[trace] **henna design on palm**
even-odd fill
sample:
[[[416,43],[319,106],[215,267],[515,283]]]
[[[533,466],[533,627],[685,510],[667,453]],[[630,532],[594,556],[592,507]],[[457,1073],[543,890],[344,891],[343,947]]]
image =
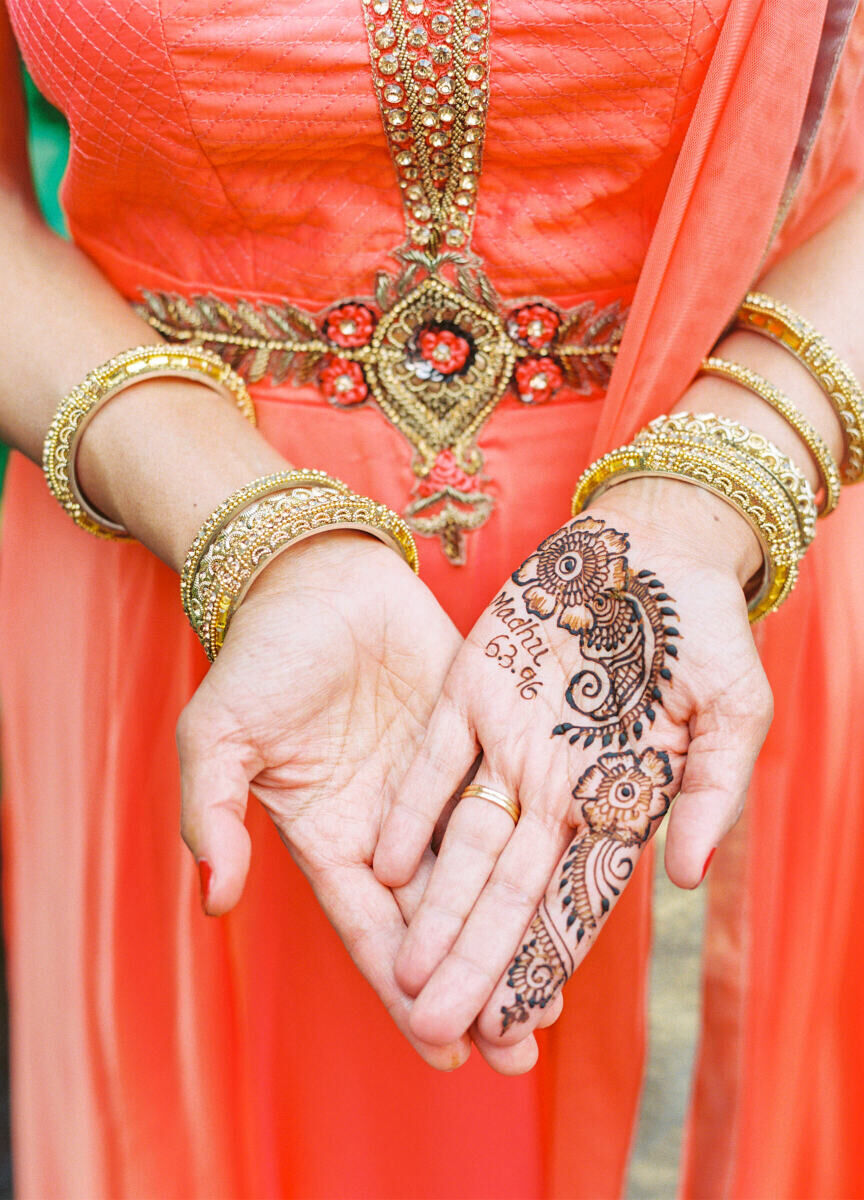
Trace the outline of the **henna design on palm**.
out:
[[[514,1003],[502,1007],[502,1034],[515,1022],[527,1021],[533,1007],[545,1008],[574,971],[574,958],[563,934],[573,936],[575,949],[587,934],[595,932],[632,873],[636,859],[634,851],[646,843],[668,809],[671,799],[666,789],[674,778],[667,753],[648,747],[640,757],[631,750],[604,754],[583,773],[572,793],[575,803],[574,824],[581,819],[588,827],[572,843],[561,866],[559,889],[562,916],[566,913],[562,932],[544,900],[532,921],[529,939],[522,947],[508,970],[507,985],[515,991]]]
[[[662,683],[673,680],[666,658],[677,658],[678,629],[669,621],[677,618],[674,602],[651,570],[631,571],[626,555],[629,548],[628,537],[595,518],[581,516],[543,541],[511,577],[522,589],[526,611],[543,621],[556,617],[557,625],[576,637],[579,660],[565,692],[566,704],[584,720],[578,723],[566,721],[554,726],[553,736],[568,735],[571,745],[581,740],[587,749],[598,738],[605,749],[616,739],[620,747],[643,736],[645,722],[653,722],[662,699]]]

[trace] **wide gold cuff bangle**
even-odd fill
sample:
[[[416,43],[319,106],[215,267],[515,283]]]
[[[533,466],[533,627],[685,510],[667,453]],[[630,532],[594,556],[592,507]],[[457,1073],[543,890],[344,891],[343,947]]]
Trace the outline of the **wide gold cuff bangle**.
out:
[[[146,345],[121,353],[91,372],[60,404],[48,430],[43,449],[43,468],[50,491],[78,525],[96,536],[115,539],[126,539],[130,536],[125,528],[100,513],[89,504],[78,483],[75,468],[78,446],[86,427],[100,409],[120,392],[140,381],[169,376],[185,378],[202,384],[234,403],[252,424],[256,423],[254,406],[243,379],[215,354],[207,350],[189,347]]]
[[[331,489],[343,495],[351,495],[347,485],[323,472],[315,469],[298,470],[290,469],[261,477],[236,491],[217,507],[200,528],[187,554],[181,573],[181,600],[184,611],[195,629],[196,619],[193,614],[191,590],[201,559],[211,544],[229,522],[252,503],[276,492],[287,492],[299,489]]]
[[[859,482],[864,476],[864,391],[853,372],[835,353],[829,344],[814,327],[789,307],[762,293],[750,292],[736,314],[735,326],[767,336],[790,351],[817,381],[835,410],[844,432],[845,442],[845,457],[840,469],[844,484]]]
[[[803,551],[796,507],[786,488],[757,460],[728,444],[710,443],[699,444],[685,437],[649,435],[644,430],[638,441],[607,454],[589,466],[578,482],[573,498],[572,512],[575,516],[615,484],[640,476],[656,476],[682,480],[711,492],[736,509],[752,529],[760,544],[763,556],[763,568],[754,592],[748,595],[748,614],[752,624],[780,606],[794,588]]]
[[[822,486],[822,497],[818,509],[818,516],[826,516],[836,508],[840,496],[841,480],[838,467],[827,445],[821,436],[782,392],[761,375],[742,364],[712,356],[703,361],[700,373],[727,378],[755,394],[778,413],[795,432],[812,455],[818,469]]]
[[[697,446],[712,446],[718,449],[729,447],[747,456],[755,466],[760,467],[786,491],[795,511],[799,534],[799,542],[802,554],[815,538],[817,513],[813,491],[805,476],[795,463],[768,439],[736,421],[709,413],[683,412],[657,418],[636,436],[635,443],[648,438],[653,440],[669,438],[679,442],[684,438]]]
[[[368,498],[334,489],[331,483],[309,487],[295,484],[292,489],[273,492],[251,502],[230,497],[223,507],[231,508],[235,515],[222,522],[215,536],[211,536],[187,582],[185,611],[211,662],[222,648],[231,619],[258,575],[273,558],[303,540],[326,530],[356,530],[370,534],[400,553],[414,572],[419,569],[415,542],[405,522],[390,509]]]

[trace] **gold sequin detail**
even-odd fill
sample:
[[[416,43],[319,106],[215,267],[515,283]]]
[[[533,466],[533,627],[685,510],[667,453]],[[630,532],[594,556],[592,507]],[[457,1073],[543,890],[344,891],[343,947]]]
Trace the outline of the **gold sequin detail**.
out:
[[[405,0],[389,0],[385,10],[374,0],[364,0],[373,78],[384,124],[402,190],[408,244],[435,252],[442,245],[454,248],[468,246],[474,215],[488,100],[489,1],[470,6],[463,0],[457,0],[445,9],[431,0],[428,7]],[[419,207],[406,193],[409,185],[417,183],[423,201]]]

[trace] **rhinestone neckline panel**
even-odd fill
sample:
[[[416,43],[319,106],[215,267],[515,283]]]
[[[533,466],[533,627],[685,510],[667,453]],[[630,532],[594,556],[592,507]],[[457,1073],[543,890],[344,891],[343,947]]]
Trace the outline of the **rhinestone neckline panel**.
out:
[[[441,247],[459,248],[468,245],[473,224],[488,104],[490,0],[362,0],[373,78],[381,116],[402,193],[408,244],[435,252]]]

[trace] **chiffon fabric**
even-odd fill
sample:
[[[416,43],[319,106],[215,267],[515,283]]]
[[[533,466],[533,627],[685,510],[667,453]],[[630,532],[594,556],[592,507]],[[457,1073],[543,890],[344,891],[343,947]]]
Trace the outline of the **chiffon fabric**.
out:
[[[615,1197],[622,1189],[638,1106],[644,1056],[649,872],[643,864],[567,995],[563,1018],[541,1037],[541,1065],[526,1078],[500,1079],[476,1059],[452,1076],[435,1074],[415,1058],[355,970],[261,809],[251,807],[252,873],[238,910],[217,922],[201,916],[193,864],[178,837],[179,783],[172,728],[206,666],[178,604],[176,578],[140,546],[103,544],[78,531],[50,500],[36,466],[14,458],[5,494],[0,609],[4,719],[4,875],[12,1022],[15,1169],[21,1197]],[[452,566],[432,539],[421,544],[423,576],[464,631],[517,562],[566,516],[574,478],[593,453],[622,440],[679,395],[761,265],[797,142],[823,29],[824,3],[745,0],[492,0],[490,106],[474,244],[501,296],[633,305],[608,395],[567,391],[533,408],[506,396],[478,435],[496,505],[488,524],[468,537],[466,565]],[[11,16],[30,72],[70,122],[73,151],[62,194],[72,236],[130,301],[144,288],[294,303],[311,310],[370,291],[374,275],[403,238],[399,194],[374,98],[360,0],[11,0]],[[704,1030],[681,1188],[685,1196],[852,1196],[861,1193],[862,973],[855,950],[857,881],[864,866],[864,746],[856,731],[864,636],[855,601],[862,594],[864,497],[851,493],[819,534],[794,597],[761,635],[778,714],[758,770],[746,821],[712,865]],[[294,462],[325,469],[399,509],[411,482],[411,447],[374,405],[338,412],[317,386],[255,386],[262,432]],[[774,258],[799,243],[840,209],[862,180],[861,27],[854,22],[794,206],[770,252]]]

